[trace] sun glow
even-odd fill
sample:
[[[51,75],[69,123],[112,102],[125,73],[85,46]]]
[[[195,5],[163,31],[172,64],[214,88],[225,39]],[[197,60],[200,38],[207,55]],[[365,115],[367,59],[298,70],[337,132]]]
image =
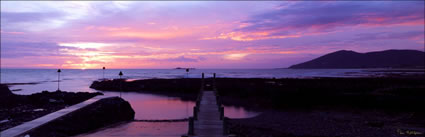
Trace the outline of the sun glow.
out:
[[[80,43],[81,42],[77,43],[59,43],[60,46],[68,47],[72,47],[84,49],[91,48],[97,49],[102,48],[107,46],[111,46],[111,44],[103,43],[98,43],[86,42]]]
[[[225,59],[234,60],[239,60],[243,58],[249,54],[243,53],[235,53],[237,54],[233,54],[225,55],[224,57]]]

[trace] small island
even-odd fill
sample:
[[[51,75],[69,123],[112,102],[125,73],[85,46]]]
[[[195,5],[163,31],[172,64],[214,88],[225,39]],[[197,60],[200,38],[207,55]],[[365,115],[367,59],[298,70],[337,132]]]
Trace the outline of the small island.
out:
[[[194,70],[196,68],[187,68],[177,67],[174,69],[185,69],[186,71],[186,69],[190,70]]]

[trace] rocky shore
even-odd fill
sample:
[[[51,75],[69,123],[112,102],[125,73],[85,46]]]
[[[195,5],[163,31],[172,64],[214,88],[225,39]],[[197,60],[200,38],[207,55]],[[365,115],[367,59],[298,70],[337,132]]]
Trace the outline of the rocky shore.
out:
[[[118,97],[111,97],[102,99],[83,108],[73,112],[30,131],[25,135],[29,135],[32,137],[48,137],[52,136],[59,137],[73,136],[91,131],[111,125],[121,122],[132,121],[134,118],[135,113],[128,102]],[[84,101],[98,95],[102,95],[102,93],[97,93],[77,92],[77,93],[61,91],[50,92],[46,91],[39,93],[28,95],[16,95],[12,93],[6,85],[0,85],[0,131],[4,130],[35,119],[64,108]]]
[[[0,85],[0,131],[16,126],[25,122],[33,120],[40,117],[64,108],[81,102],[98,95],[100,95],[103,93],[91,93],[81,92],[75,93],[71,92],[59,91],[52,92],[44,91],[43,92],[30,95],[16,95],[12,93],[6,85]]]
[[[316,78],[296,79],[292,78],[276,79],[250,78],[215,78],[216,87],[223,104],[242,107],[265,112],[253,118],[243,119],[230,119],[228,123],[230,132],[238,136],[245,137],[279,136],[312,137],[342,136],[355,137],[360,136],[364,137],[399,136],[423,136],[425,131],[424,123],[425,115],[422,104],[425,104],[425,75],[396,76],[392,75],[387,77],[345,78]],[[167,94],[174,96],[180,96],[188,93],[195,95],[199,89],[198,85],[192,84],[192,90],[181,90],[189,88],[182,84],[185,79],[155,79],[155,85],[151,85],[151,80],[120,81],[125,84],[131,84],[132,90],[124,89],[126,91],[145,92]],[[93,82],[92,88],[114,91],[118,80]],[[213,79],[204,79],[208,85],[212,83]],[[191,81],[201,81],[201,79],[191,79]],[[165,86],[166,91],[160,89]]]
[[[223,104],[243,106],[249,108],[260,109],[265,112],[253,118],[243,119],[230,119],[228,123],[230,132],[241,137],[263,137],[276,136],[299,137],[382,137],[425,136],[425,113],[424,109],[420,109],[425,102],[425,78],[423,75],[411,76],[405,77],[359,78],[323,78],[301,79],[217,79],[217,89],[219,93],[223,98]]]
[[[388,113],[376,111],[352,110],[339,111],[337,110],[319,110],[297,111],[285,110],[287,111],[270,111],[264,112],[260,115],[253,118],[243,119],[230,119],[227,123],[231,134],[235,134],[239,137],[316,137],[389,137],[424,136],[425,130],[422,121],[417,121],[416,114],[412,112],[408,113]],[[424,116],[423,113],[418,115]]]
[[[135,92],[150,93],[163,95],[175,97],[179,97],[183,100],[192,100],[192,101],[196,100],[197,95],[201,87],[201,79],[197,78],[187,78],[185,79],[151,79],[141,80],[129,81],[117,79],[100,81],[95,81],[91,84],[90,88],[103,91],[107,91],[120,92],[118,91],[127,92]]]
[[[379,77],[357,78],[308,78],[302,79],[290,78],[276,79],[254,78],[219,78],[215,79],[216,87],[221,98],[222,103],[226,105],[239,106],[251,109],[306,109],[326,107],[329,108],[349,108],[374,109],[394,111],[416,111],[425,100],[423,100],[425,87],[425,75],[416,75],[418,76],[396,77]],[[186,98],[194,101],[200,89],[201,79],[190,78],[192,79],[153,79],[129,81],[119,80],[94,81],[90,87],[99,90],[120,92],[144,92]],[[205,79],[205,88],[212,84],[213,79]]]

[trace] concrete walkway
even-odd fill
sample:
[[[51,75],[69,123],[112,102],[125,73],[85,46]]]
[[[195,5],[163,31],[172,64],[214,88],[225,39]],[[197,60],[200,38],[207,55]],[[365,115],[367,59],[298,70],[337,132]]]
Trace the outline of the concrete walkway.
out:
[[[24,136],[25,133],[29,131],[45,124],[49,122],[59,118],[74,111],[84,107],[97,101],[104,98],[110,97],[112,96],[110,96],[99,95],[80,103],[60,110],[41,117],[34,120],[30,121],[9,129],[5,130],[0,133],[0,137],[9,137]]]

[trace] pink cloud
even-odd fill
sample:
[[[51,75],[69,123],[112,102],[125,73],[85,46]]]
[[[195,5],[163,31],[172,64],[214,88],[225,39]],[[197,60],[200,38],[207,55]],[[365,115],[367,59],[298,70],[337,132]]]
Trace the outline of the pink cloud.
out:
[[[103,66],[110,68],[172,68],[180,66],[227,68],[238,67],[262,67],[267,68],[288,66],[297,61],[308,59],[329,52],[342,49],[363,50],[398,48],[416,48],[423,45],[423,28],[424,24],[423,9],[423,2],[407,2],[403,3],[393,2],[305,2],[208,2],[171,4],[136,2],[123,7],[113,8],[100,4],[95,6],[87,4],[93,10],[87,13],[85,9],[72,9],[76,14],[65,14],[70,11],[57,9],[59,14],[53,14],[43,10],[20,14],[8,13],[7,17],[2,16],[2,67],[18,67],[20,62],[23,67],[52,68],[58,67],[69,68],[99,68]],[[35,21],[24,18],[31,15],[36,17],[31,17]],[[16,9],[21,6],[15,5]]]

